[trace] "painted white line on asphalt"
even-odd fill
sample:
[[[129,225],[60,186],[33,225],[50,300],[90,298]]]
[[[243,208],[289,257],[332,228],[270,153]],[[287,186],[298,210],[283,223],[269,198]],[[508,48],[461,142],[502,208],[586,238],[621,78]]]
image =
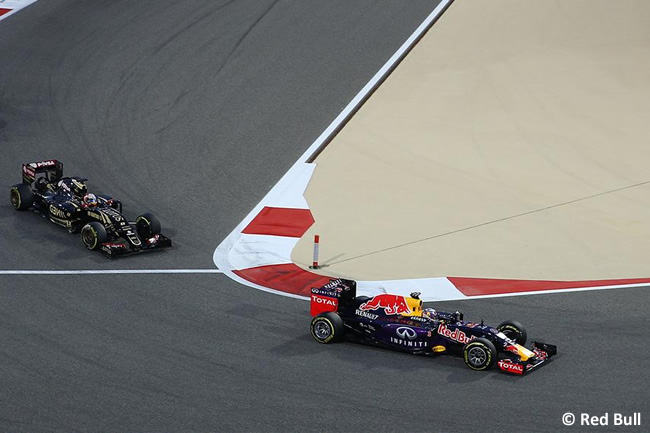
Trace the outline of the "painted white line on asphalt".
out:
[[[467,300],[495,298],[518,296],[545,295],[551,294],[568,293],[603,290],[617,289],[636,288],[649,287],[650,283],[635,283],[631,284],[610,285],[604,286],[596,286],[573,288],[540,290],[534,291],[518,292],[495,294],[468,296],[461,299]],[[446,299],[440,301],[455,300],[457,299]]]
[[[327,128],[304,153],[294,165],[295,166],[308,161],[320,148],[339,128],[348,118],[354,112],[355,112],[376,88],[379,82],[387,78],[389,74],[392,70],[409,50],[413,48],[417,42],[431,26],[434,21],[438,19],[453,0],[442,0],[439,4],[392,56],[386,62],[382,67],[348,104]]]
[[[392,70],[402,58],[416,43],[454,0],[442,0],[438,5],[363,88],[355,96],[332,122],[309,147],[276,184],[226,238],[218,245],[213,254],[213,261],[223,272],[228,277],[244,285],[268,292],[295,298],[308,300],[308,297],[278,291],[264,287],[246,280],[231,271],[256,266],[254,261],[247,266],[241,262],[254,255],[249,255],[235,259],[231,256],[237,253],[233,250],[242,235],[242,231],[260,212],[266,206],[277,206],[276,203],[286,206],[288,202],[299,202],[298,207],[303,208],[306,202],[303,195],[307,184],[315,168],[314,163],[307,163],[337,131],[371,94],[382,80],[386,78]],[[290,252],[285,262],[291,263]],[[232,261],[237,262],[237,267],[233,266]]]
[[[124,270],[0,270],[0,275],[73,275],[96,274],[219,274],[223,272],[218,269],[139,269],[131,270],[128,269]]]
[[[230,252],[230,257],[231,263],[235,269],[242,269],[287,263],[287,257],[290,257],[292,251],[300,238],[290,237],[285,237],[266,235],[242,234],[232,248]]]
[[[0,9],[9,11],[0,15],[0,21],[10,16],[29,5],[36,2],[36,0],[0,0]]]

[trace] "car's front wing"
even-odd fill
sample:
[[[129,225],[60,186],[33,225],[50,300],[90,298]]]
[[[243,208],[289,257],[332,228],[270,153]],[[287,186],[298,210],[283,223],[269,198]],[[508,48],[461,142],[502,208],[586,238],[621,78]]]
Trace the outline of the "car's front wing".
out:
[[[529,372],[543,364],[549,361],[551,357],[557,354],[557,346],[535,341],[532,344],[535,357],[524,361],[520,359],[514,359],[510,358],[506,359],[501,359],[497,361],[498,368],[502,371],[510,374],[523,375]]]
[[[158,234],[151,238],[144,241],[142,247],[138,248],[134,248],[129,245],[128,242],[107,242],[102,245],[101,250],[107,257],[112,258],[141,253],[156,250],[163,248],[172,247],[172,240],[161,234]]]

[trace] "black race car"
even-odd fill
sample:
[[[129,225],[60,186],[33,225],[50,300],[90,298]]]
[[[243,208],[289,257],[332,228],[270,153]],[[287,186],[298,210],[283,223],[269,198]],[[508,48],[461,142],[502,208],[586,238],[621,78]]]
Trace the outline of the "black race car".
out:
[[[16,210],[32,209],[72,233],[81,232],[81,238],[85,247],[91,250],[102,250],[109,258],[126,254],[153,250],[171,246],[171,239],[162,235],[160,222],[154,215],[147,213],[138,216],[134,222],[129,222],[122,214],[122,205],[120,201],[106,195],[88,194],[85,177],[63,177],[63,164],[56,159],[22,164],[22,183],[12,186],[10,192],[10,202]]]
[[[461,312],[442,312],[429,308],[424,308],[418,292],[412,293],[410,297],[385,293],[370,297],[356,297],[356,282],[351,280],[333,279],[325,286],[311,290],[311,336],[320,343],[330,343],[347,338],[351,340],[399,350],[415,354],[432,355],[447,353],[461,354],[467,366],[473,370],[487,370],[496,364],[501,371],[513,374],[522,375],[545,363],[557,353],[556,346],[535,341],[530,349],[525,347],[527,336],[524,326],[514,321],[505,321],[495,328],[483,323],[465,321]]]

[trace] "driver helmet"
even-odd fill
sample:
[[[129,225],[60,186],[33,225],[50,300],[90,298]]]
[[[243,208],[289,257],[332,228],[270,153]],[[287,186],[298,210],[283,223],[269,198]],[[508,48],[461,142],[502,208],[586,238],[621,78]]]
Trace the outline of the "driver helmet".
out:
[[[422,314],[424,318],[432,319],[432,320],[437,318],[437,313],[435,309],[431,308],[425,308],[427,309],[423,309],[423,314]]]
[[[83,201],[87,208],[88,207],[96,207],[98,204],[97,198],[94,194],[90,193],[85,195],[84,194]]]

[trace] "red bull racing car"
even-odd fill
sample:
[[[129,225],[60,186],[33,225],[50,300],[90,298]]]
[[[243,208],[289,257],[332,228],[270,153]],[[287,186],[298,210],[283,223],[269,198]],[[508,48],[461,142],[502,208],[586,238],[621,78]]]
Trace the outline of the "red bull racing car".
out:
[[[346,339],[394,349],[416,354],[431,355],[450,353],[461,354],[468,368],[479,371],[488,370],[496,364],[501,371],[521,376],[550,360],[557,352],[556,346],[536,341],[532,342],[532,348],[526,348],[527,332],[519,322],[505,321],[495,328],[483,323],[465,321],[461,312],[443,312],[424,307],[417,292],[408,297],[390,294],[380,294],[373,297],[356,297],[356,282],[351,280],[335,279],[321,288],[312,288],[311,299],[311,336],[320,343],[330,343]]]
[[[15,209],[20,211],[31,209],[41,214],[53,223],[66,229],[71,233],[81,232],[81,240],[85,247],[91,250],[100,250],[109,257],[119,256],[162,248],[171,247],[171,239],[161,234],[161,224],[154,215],[147,213],[138,216],[134,222],[130,222],[123,216],[121,202],[109,196],[89,194],[84,179],[79,177],[63,177],[63,164],[56,159],[22,164],[22,183],[12,186],[10,193],[10,202]]]

